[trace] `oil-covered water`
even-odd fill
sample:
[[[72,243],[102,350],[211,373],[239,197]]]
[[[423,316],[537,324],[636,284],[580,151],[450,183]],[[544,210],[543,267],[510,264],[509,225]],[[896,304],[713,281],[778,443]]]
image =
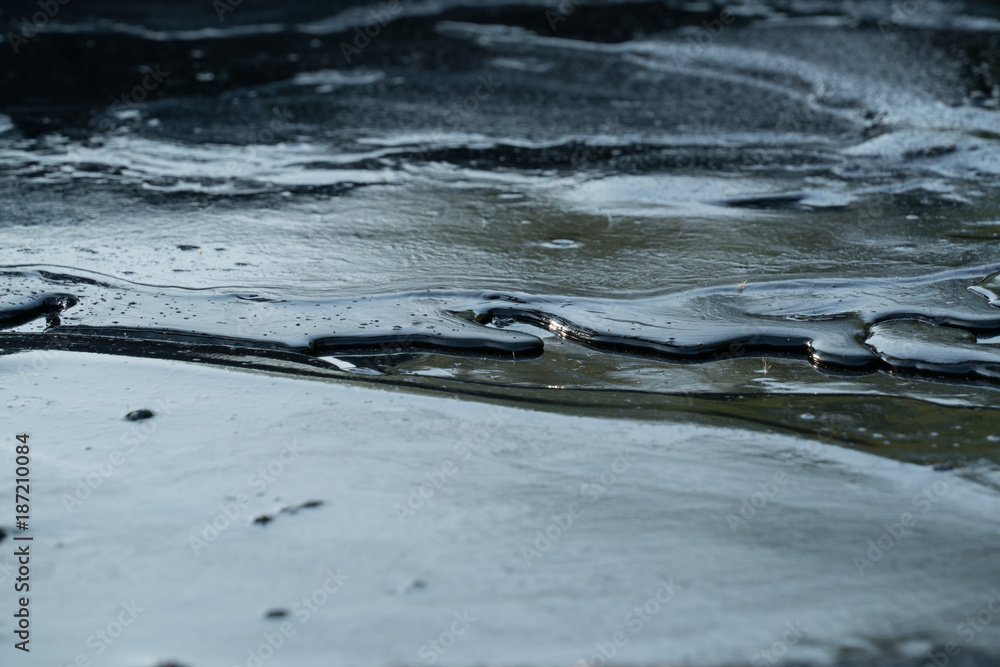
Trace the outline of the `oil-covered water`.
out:
[[[0,53],[0,371],[5,429],[30,432],[34,447],[37,664],[155,665],[172,658],[185,665],[467,664],[737,663],[974,660],[1000,651],[989,597],[1000,582],[997,564],[999,336],[1000,14],[988,3],[777,2],[528,4],[407,2],[380,7],[203,5],[189,15],[70,2],[38,36]],[[144,609],[112,642],[97,638],[131,601]],[[155,414],[138,423],[123,418],[138,408]]]

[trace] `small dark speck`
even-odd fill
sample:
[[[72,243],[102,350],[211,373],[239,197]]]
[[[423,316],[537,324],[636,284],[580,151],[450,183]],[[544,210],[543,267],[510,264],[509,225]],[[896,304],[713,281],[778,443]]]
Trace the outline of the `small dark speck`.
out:
[[[171,659],[171,660],[162,661],[157,663],[156,667],[187,667],[182,663],[177,662]]]
[[[2,529],[0,529],[0,541],[1,541],[7,536],[7,532]]]
[[[253,520],[253,524],[258,524],[265,525],[274,519],[265,514],[262,514],[258,516]]]
[[[271,609],[265,613],[265,618],[283,618],[288,615],[288,611],[285,609]]]
[[[954,470],[954,466],[950,464],[944,463],[934,465],[933,470],[936,471],[949,471]]]
[[[317,500],[312,500],[304,502],[301,506],[303,508],[312,508],[320,506],[323,504],[323,501]]]
[[[148,419],[153,417],[155,413],[147,409],[140,409],[128,413],[125,417],[127,420],[134,421],[138,421]]]
[[[189,251],[196,250],[200,249],[200,246],[194,245],[182,244],[177,246],[177,248],[183,251]]]

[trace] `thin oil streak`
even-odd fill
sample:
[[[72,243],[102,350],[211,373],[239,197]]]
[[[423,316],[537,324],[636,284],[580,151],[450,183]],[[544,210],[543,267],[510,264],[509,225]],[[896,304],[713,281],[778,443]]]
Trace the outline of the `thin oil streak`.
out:
[[[617,401],[613,403],[591,403],[539,396],[523,396],[473,389],[469,385],[505,390],[548,392],[554,391],[546,387],[512,386],[478,380],[450,378],[419,378],[393,379],[358,375],[328,368],[326,363],[307,355],[281,354],[282,360],[314,367],[296,369],[213,355],[213,351],[201,348],[197,360],[185,358],[181,355],[171,356],[150,355],[148,350],[126,345],[113,351],[87,349],[82,345],[71,344],[64,349],[114,356],[123,355],[142,358],[153,356],[157,358],[272,373],[306,379],[347,381],[363,385],[389,387],[480,399],[492,403],[516,406],[534,405],[581,410],[608,410],[622,418],[654,419],[661,415],[651,414],[647,406],[626,406]],[[870,451],[879,449],[877,445],[865,440],[793,425],[786,422],[716,410],[674,404],[666,407],[667,412],[680,413],[721,418],[735,422],[755,425],[768,430],[812,438],[842,446],[861,447]],[[752,394],[725,392],[653,392],[645,390],[568,387],[557,391],[597,395],[624,394],[638,397],[688,399],[718,402],[736,402],[756,396]],[[846,393],[823,394],[822,398],[856,398],[856,394]],[[948,405],[948,409],[981,412],[985,408]],[[786,394],[788,398],[817,398],[811,394]],[[925,402],[919,399],[883,396],[881,398]],[[279,356],[269,353],[254,356],[273,358]],[[26,335],[34,338],[39,335]]]

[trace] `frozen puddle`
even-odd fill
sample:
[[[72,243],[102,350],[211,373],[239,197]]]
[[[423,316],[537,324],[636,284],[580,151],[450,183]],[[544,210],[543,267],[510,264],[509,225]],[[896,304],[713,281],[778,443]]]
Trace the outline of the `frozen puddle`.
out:
[[[962,633],[963,620],[987,606],[1000,577],[995,551],[1000,513],[995,470],[940,471],[791,437],[665,422],[600,419],[165,361],[115,358],[64,351],[0,356],[0,378],[9,398],[3,416],[8,437],[27,430],[33,443],[32,652],[28,664],[69,665],[81,655],[103,666],[155,665],[172,658],[189,667],[245,665],[565,665],[614,653],[614,662],[637,664],[671,661],[768,664],[770,658],[828,661],[852,651],[917,655],[949,642],[983,651],[1000,650],[996,632]],[[150,420],[126,421],[123,415],[141,408],[157,413]],[[9,636],[12,620],[5,614],[0,629]],[[8,475],[0,488],[9,496],[13,482]]]

